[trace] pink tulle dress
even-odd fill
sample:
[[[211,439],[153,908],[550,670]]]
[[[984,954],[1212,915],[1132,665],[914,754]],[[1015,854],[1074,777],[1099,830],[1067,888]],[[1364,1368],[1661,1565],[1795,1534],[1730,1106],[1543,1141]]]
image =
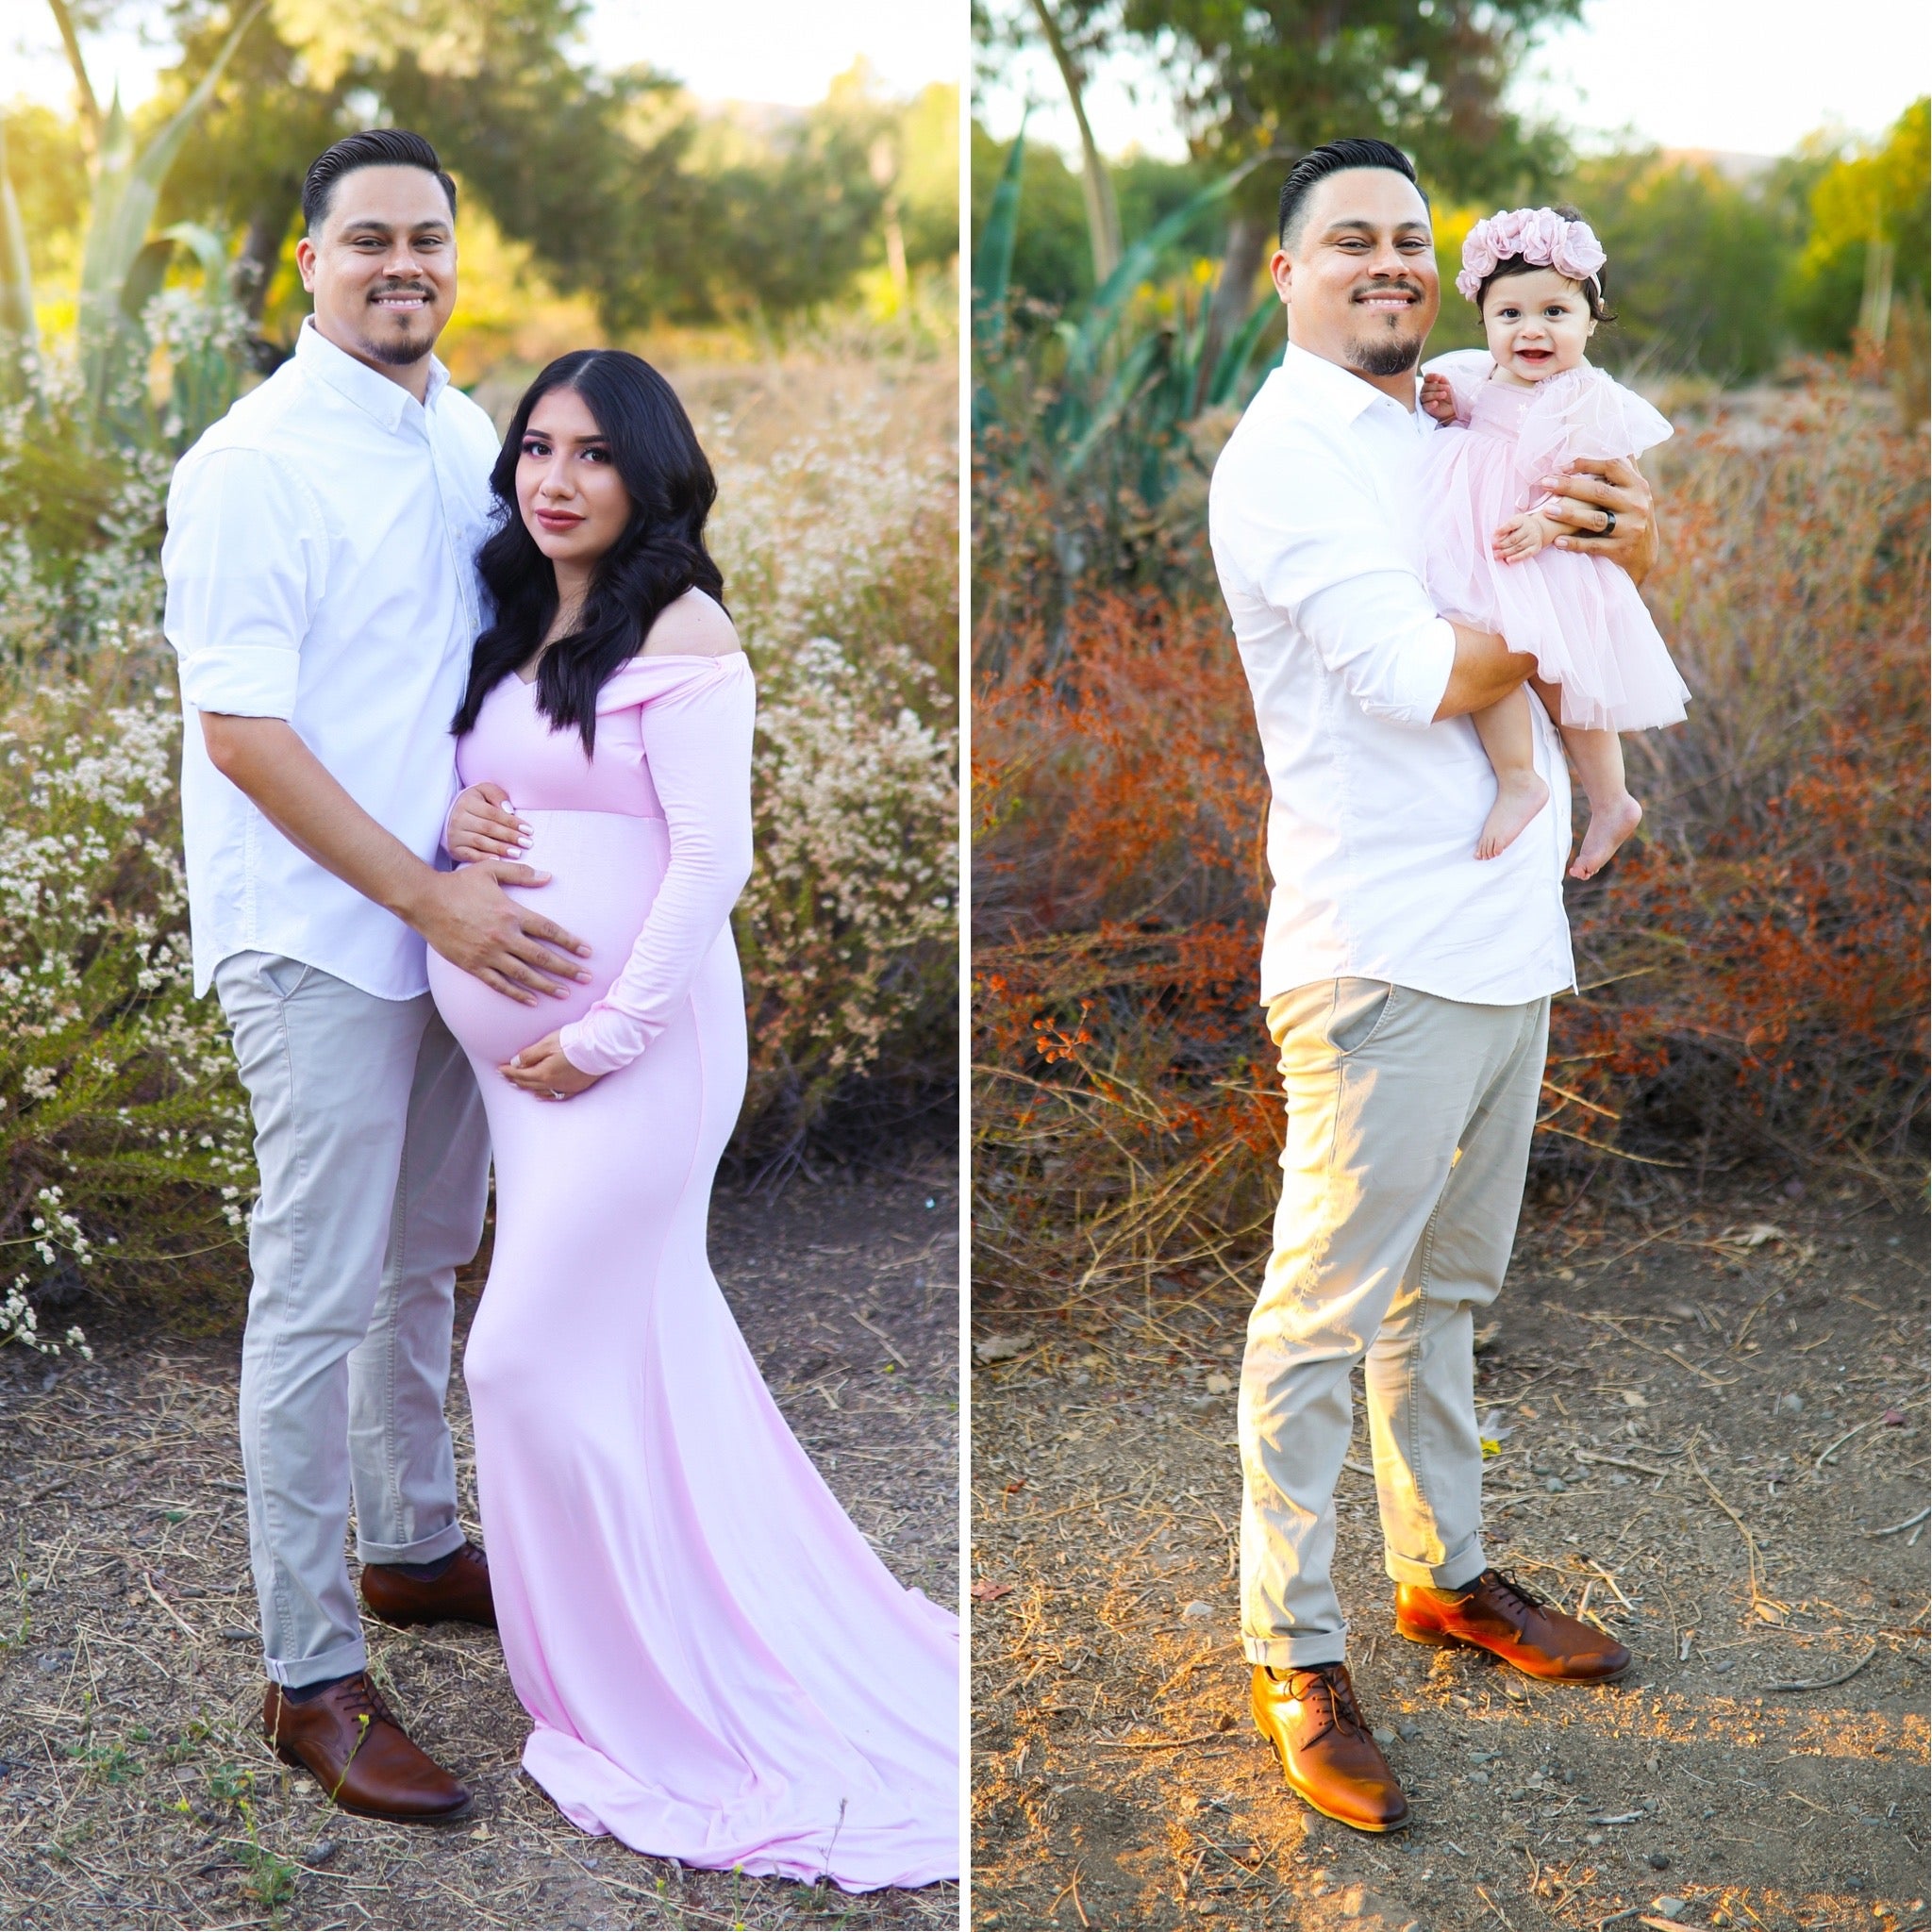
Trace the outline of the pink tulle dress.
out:
[[[1548,547],[1524,562],[1497,561],[1491,547],[1496,528],[1547,496],[1540,482],[1576,458],[1631,458],[1672,435],[1671,424],[1647,403],[1587,362],[1526,389],[1487,379],[1493,365],[1486,352],[1470,351],[1443,357],[1429,366],[1448,378],[1456,399],[1457,422],[1440,425],[1425,446],[1424,579],[1439,612],[1503,637],[1513,650],[1535,655],[1542,679],[1561,686],[1563,725],[1629,731],[1680,722],[1690,693],[1628,574],[1607,558]]]
[[[574,730],[553,731],[529,683],[506,675],[457,749],[463,782],[498,781],[535,834],[527,856],[553,882],[508,891],[591,942],[593,980],[561,1000],[523,1007],[431,954],[431,991],[474,1065],[490,1119],[497,1199],[494,1258],[467,1348],[481,1510],[504,1655],[516,1693],[534,1721],[523,1767],[578,1827],[690,1865],[811,1880],[825,1873],[848,1890],[919,1885],[960,1874],[958,1620],[894,1578],[819,1475],[771,1398],[708,1265],[705,1244],[711,1182],[746,1088],[746,1016],[729,915],[750,864],[754,686],[746,658],[635,658],[599,691],[593,756]],[[560,1106],[511,1087],[496,1069],[559,1024],[573,1062],[604,1077]]]

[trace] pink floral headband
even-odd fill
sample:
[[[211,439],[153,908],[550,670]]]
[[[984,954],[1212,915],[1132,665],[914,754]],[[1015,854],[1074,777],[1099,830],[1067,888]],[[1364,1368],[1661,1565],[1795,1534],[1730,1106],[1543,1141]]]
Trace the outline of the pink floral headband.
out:
[[[1536,266],[1550,266],[1562,275],[1579,281],[1593,279],[1607,257],[1587,222],[1566,219],[1548,207],[1503,211],[1476,223],[1462,246],[1462,268],[1456,279],[1456,288],[1465,298],[1475,301],[1481,283],[1504,261],[1518,257]]]

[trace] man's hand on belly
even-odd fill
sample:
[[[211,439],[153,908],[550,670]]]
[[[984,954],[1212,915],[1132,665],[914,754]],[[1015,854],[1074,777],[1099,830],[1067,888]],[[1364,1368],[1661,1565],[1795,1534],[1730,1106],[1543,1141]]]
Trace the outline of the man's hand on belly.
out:
[[[430,872],[412,898],[407,919],[439,955],[498,991],[525,1005],[536,1005],[538,992],[565,998],[573,982],[589,981],[591,974],[570,956],[588,957],[591,947],[554,922],[517,904],[503,891],[503,886],[541,886],[551,875],[521,862],[484,861],[451,874]]]
[[[491,861],[448,874],[435,871],[360,808],[284,719],[201,712],[200,721],[211,763],[258,808],[275,827],[312,860],[407,923],[444,958],[501,993],[533,1006],[540,991],[564,997],[568,983],[591,977],[570,956],[587,957],[591,948],[572,933],[508,899],[501,887],[544,885],[550,876],[522,863]]]

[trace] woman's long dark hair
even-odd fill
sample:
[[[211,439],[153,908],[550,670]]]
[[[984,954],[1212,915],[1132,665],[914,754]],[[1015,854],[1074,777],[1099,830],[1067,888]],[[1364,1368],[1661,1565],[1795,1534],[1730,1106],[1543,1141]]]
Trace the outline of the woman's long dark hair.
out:
[[[493,621],[475,641],[467,691],[451,727],[458,734],[473,728],[489,691],[537,652],[559,608],[555,571],[525,525],[516,501],[515,474],[531,413],[544,396],[559,389],[575,391],[598,425],[632,505],[624,532],[597,562],[574,632],[556,641],[540,660],[537,705],[555,728],[576,727],[589,756],[594,747],[596,693],[615,670],[639,651],[661,610],[693,587],[722,601],[723,577],[703,543],[703,528],[716,494],[714,476],[681,403],[662,375],[638,357],[620,350],[583,350],[560,357],[543,370],[519,402],[491,479],[500,521],[478,553],[478,569],[494,607]]]

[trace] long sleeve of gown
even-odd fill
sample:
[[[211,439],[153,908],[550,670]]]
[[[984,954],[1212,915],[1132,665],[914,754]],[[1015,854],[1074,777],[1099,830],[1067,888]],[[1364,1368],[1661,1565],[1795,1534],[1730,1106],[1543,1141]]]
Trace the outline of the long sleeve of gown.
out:
[[[752,862],[751,771],[755,705],[755,683],[743,654],[712,658],[641,657],[608,682],[598,700],[599,714],[641,703],[642,749],[668,824],[668,870],[624,969],[601,1000],[558,1036],[565,1057],[582,1072],[604,1075],[641,1056],[683,1001],[748,878]]]

